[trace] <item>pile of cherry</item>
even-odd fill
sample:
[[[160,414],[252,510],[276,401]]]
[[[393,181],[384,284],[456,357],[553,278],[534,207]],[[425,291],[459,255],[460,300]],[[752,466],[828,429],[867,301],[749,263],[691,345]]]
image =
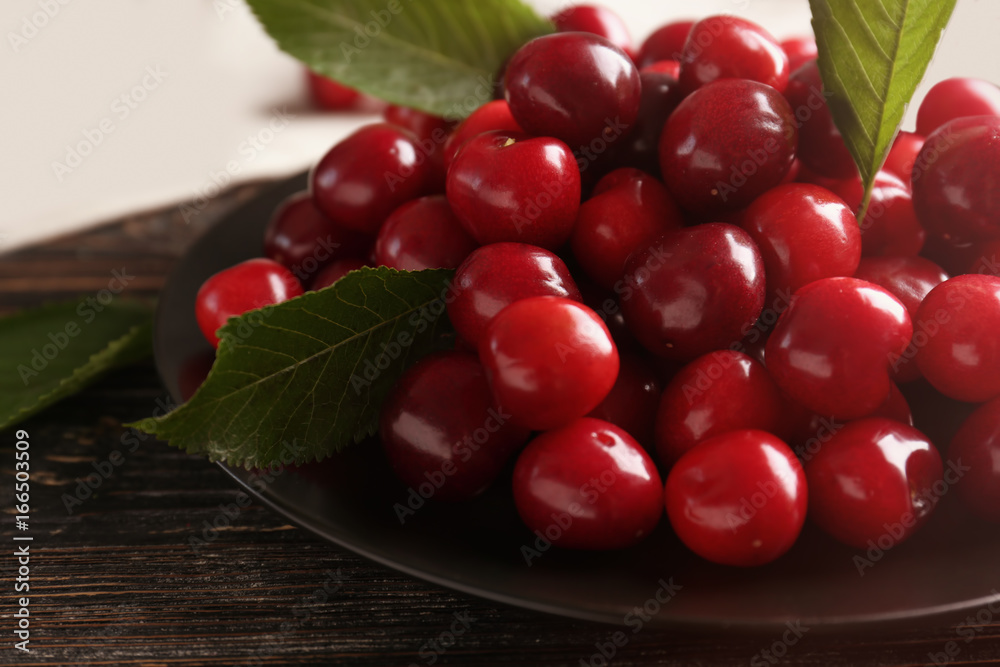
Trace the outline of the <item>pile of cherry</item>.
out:
[[[266,232],[264,255],[213,275],[198,294],[197,319],[209,341],[230,316],[330,285],[353,269],[368,265],[400,269],[457,268],[446,311],[458,335],[455,349],[426,356],[406,372],[382,408],[380,439],[393,469],[414,495],[439,501],[470,500],[503,475],[525,525],[540,538],[569,549],[612,549],[632,546],[654,531],[665,509],[673,530],[690,549],[713,562],[747,566],[770,562],[791,548],[808,516],[834,538],[859,548],[898,543],[921,526],[944,495],[953,492],[979,518],[1000,522],[1000,186],[1000,88],[976,79],[949,79],[934,86],[920,105],[916,130],[897,136],[860,225],[862,181],[829,112],[811,38],[778,42],[758,25],[728,15],[665,25],[634,53],[621,20],[607,9],[576,5],[553,18],[560,32],[530,41],[508,60],[497,95],[458,124],[411,109],[389,106],[383,122],[364,127],[333,147],[312,171],[310,190],[283,203]],[[980,405],[949,442],[933,443],[917,429],[898,384],[924,382],[948,399]],[[355,105],[359,95],[313,76],[314,91],[328,104]]]

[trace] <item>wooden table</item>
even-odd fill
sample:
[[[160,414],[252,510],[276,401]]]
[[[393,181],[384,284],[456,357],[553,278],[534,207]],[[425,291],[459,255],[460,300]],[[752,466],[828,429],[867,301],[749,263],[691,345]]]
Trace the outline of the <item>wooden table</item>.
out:
[[[3,641],[0,664],[283,665],[603,665],[597,643],[606,641],[615,628],[531,612],[460,594],[377,565],[292,526],[268,510],[253,504],[196,555],[186,539],[237,495],[235,484],[216,466],[149,439],[134,449],[122,441],[123,423],[149,415],[165,393],[150,362],[118,373],[24,424],[32,444],[31,653],[12,649],[12,583],[16,565],[7,548],[1,558]],[[863,634],[834,634],[815,630],[785,646],[780,635],[641,631],[608,662],[614,665],[924,665],[937,653],[941,664],[1000,664],[1000,617],[979,631],[969,644],[957,632],[958,618],[914,626],[879,627]],[[103,289],[115,268],[136,274],[127,291],[135,296],[155,295],[176,258],[199,232],[257,190],[250,185],[218,199],[188,224],[176,209],[134,217],[88,232],[0,257],[0,312]],[[63,499],[86,477],[111,459],[117,449],[123,456],[92,494],[69,513]],[[13,433],[0,434],[0,497],[9,516],[13,481]],[[2,523],[2,540],[12,545],[12,516]],[[945,656],[951,641],[959,652],[953,659]]]

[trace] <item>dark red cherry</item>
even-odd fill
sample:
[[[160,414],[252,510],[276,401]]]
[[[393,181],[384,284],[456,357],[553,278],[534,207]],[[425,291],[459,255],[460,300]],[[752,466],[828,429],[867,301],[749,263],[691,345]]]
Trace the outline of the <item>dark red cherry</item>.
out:
[[[933,445],[920,431],[901,423],[881,418],[870,418],[846,424],[808,460],[805,467],[809,490],[809,514],[813,522],[839,541],[860,549],[879,548],[884,551],[908,538],[929,516],[939,498],[940,490],[934,491],[942,476],[941,457]]]
[[[955,77],[943,80],[934,85],[927,93],[920,105],[917,116],[917,133],[926,136],[952,120],[962,117],[979,116],[1000,116],[1000,88],[988,81],[972,78]]]
[[[457,268],[478,245],[468,234],[455,216],[444,195],[434,195],[408,202],[392,213],[380,229],[375,246],[375,265],[413,271],[434,268]]]
[[[609,152],[614,163],[624,167],[635,167],[654,175],[658,176],[661,170],[659,158],[659,142],[666,120],[682,100],[676,79],[667,74],[652,72],[642,72],[640,76],[642,91],[638,118],[624,135],[610,144]]]
[[[799,125],[799,141],[797,151],[798,158],[813,171],[831,178],[848,178],[858,173],[854,161],[834,121],[827,103],[829,94],[824,87],[816,61],[812,60],[793,71],[784,94]]]
[[[661,385],[656,372],[642,357],[631,353],[620,353],[620,366],[618,376],[610,392],[600,404],[590,412],[587,416],[609,422],[624,430],[642,445],[647,451],[652,452],[654,445],[654,424],[661,394]]]
[[[413,133],[419,140],[428,140],[437,147],[442,146],[446,141],[450,133],[455,128],[456,122],[424,112],[417,109],[390,104],[384,111],[383,116],[386,122],[406,129]]]
[[[970,249],[972,258],[961,273],[968,273],[981,274],[995,276],[1000,276],[1000,239],[997,239],[976,244]]]
[[[707,17],[693,25],[686,41],[679,60],[681,64],[680,84],[683,91],[688,94],[705,85],[721,79],[744,79],[759,82],[782,92],[788,83],[789,73],[788,56],[771,34],[755,23],[727,14]]]
[[[505,96],[515,120],[528,132],[537,136],[555,137],[565,142],[574,150],[587,146],[603,136],[610,120],[628,127],[635,122],[639,110],[641,87],[638,70],[625,52],[603,37],[588,33],[575,32],[550,34],[530,41],[515,53],[508,64],[505,75]]]
[[[397,381],[380,411],[380,439],[390,464],[398,478],[424,498],[452,501],[467,500],[484,491],[498,475],[506,462],[528,439],[529,432],[513,425],[502,408],[495,405],[483,368],[474,354],[452,351],[435,353],[420,360]]]
[[[883,167],[882,171],[891,173],[897,176],[906,184],[910,185],[910,178],[915,162],[924,142],[924,136],[917,134],[903,131],[898,134],[894,141]]]
[[[640,69],[640,77],[644,74],[651,73],[664,74],[675,80],[679,78],[680,72],[680,63],[676,60],[663,60],[655,62]],[[645,83],[643,87],[645,90]]]
[[[327,287],[333,284],[338,280],[351,271],[359,269],[367,265],[362,259],[344,259],[335,261],[328,265],[317,274],[310,285],[310,289],[317,290]]]
[[[496,314],[515,301],[533,296],[559,296],[582,302],[581,293],[562,259],[545,249],[525,244],[511,243],[498,243],[481,247],[470,254],[456,272],[454,280],[454,298],[447,305],[448,316],[459,336],[474,347],[477,347],[485,329]]]
[[[563,548],[597,550],[626,548],[638,543],[652,532],[662,516],[662,482],[653,462],[638,443],[628,434],[614,425],[597,419],[583,418],[535,437],[518,457],[513,476],[513,494],[519,515],[528,528],[549,542]]]
[[[646,348],[657,355],[680,361],[690,360],[714,350],[724,349],[739,341],[762,312],[765,294],[764,266],[759,251],[748,234],[737,227],[721,223],[711,223],[669,233],[652,243],[648,249],[636,252],[628,262],[621,304],[628,328]]]
[[[499,131],[493,131],[479,135],[468,141],[454,160],[448,172],[447,195],[450,205],[464,227],[477,242],[483,245],[501,242],[527,243],[555,250],[568,240],[580,206],[581,186],[580,173],[574,156],[567,146],[559,140],[548,137],[533,138],[523,134]]]
[[[900,256],[917,255],[923,247],[927,234],[917,218],[914,208],[911,191],[908,185],[890,172],[880,171],[876,176],[869,204],[861,224],[863,256]]]
[[[964,423],[951,442],[947,454],[948,466],[943,479],[950,484],[957,484],[958,495],[972,512],[989,521],[1000,522],[1000,397],[978,408]]]
[[[633,54],[632,40],[627,27],[621,17],[610,9],[596,5],[584,5],[580,4],[567,7],[553,16],[551,20],[559,32],[585,32],[598,35],[608,40],[632,58]]]
[[[795,121],[788,103],[775,89],[761,83],[738,79],[723,79],[702,87],[687,97],[669,117],[660,138],[659,152],[663,177],[675,200],[686,210],[706,216],[747,206],[761,194],[782,182],[792,165],[797,138]]]
[[[647,67],[659,61],[668,60],[679,61],[686,41],[695,23],[694,21],[678,21],[661,26],[648,36],[642,45],[638,57],[637,64],[641,67]]]
[[[483,133],[491,131],[501,131],[523,133],[523,129],[517,123],[510,112],[509,106],[505,100],[493,100],[479,107],[468,116],[449,136],[444,147],[444,158],[445,166],[449,168],[457,154],[468,140]]]
[[[795,542],[805,521],[808,501],[805,475],[793,452],[780,439],[766,432],[753,430],[738,430],[719,435],[704,441],[682,457],[671,470],[666,482],[664,496],[667,513],[674,530],[687,547],[702,557],[719,564],[745,567],[763,565],[783,555]]]
[[[818,52],[816,41],[812,36],[801,36],[787,39],[780,42],[780,45],[785,52],[789,62],[789,72],[793,73],[803,65],[817,58]]]
[[[311,98],[316,105],[323,109],[333,111],[378,111],[383,107],[384,103],[349,87],[310,70],[306,69],[307,81]]]

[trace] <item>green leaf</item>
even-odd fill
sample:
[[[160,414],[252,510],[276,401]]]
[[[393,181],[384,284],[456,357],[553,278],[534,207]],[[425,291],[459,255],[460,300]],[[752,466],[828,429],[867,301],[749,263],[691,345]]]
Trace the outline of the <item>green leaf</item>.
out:
[[[520,0],[248,0],[252,10],[280,48],[323,75],[384,100],[450,118],[462,118],[493,98],[493,83],[507,58],[527,41],[555,30],[553,26]]]
[[[78,392],[113,368],[135,362],[149,355],[151,350],[152,310],[148,305],[113,301],[106,306],[95,302],[76,301],[46,305],[0,319],[0,429],[5,429]]]
[[[813,26],[819,50],[819,66],[825,87],[832,95],[828,102],[835,121],[859,169],[865,189],[863,208],[867,208],[874,177],[884,162],[912,96],[924,74],[957,0],[810,0]]]
[[[381,267],[352,271],[331,287],[231,319],[219,332],[222,340],[210,375],[187,403],[163,417],[146,419],[131,425],[187,451],[248,468],[287,463],[289,449],[297,463],[319,460],[376,432],[379,408],[392,386],[408,366],[432,349],[451,328],[444,309],[453,270],[403,272]]]

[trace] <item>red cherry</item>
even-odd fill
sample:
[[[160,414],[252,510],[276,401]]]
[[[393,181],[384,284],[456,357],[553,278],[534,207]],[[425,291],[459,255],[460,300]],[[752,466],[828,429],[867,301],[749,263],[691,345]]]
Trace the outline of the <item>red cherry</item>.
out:
[[[407,201],[431,193],[432,169],[415,136],[403,129],[389,124],[375,124],[363,127],[330,149],[317,165],[311,176],[311,190],[317,207],[330,218],[349,228],[374,235],[391,212]]]
[[[801,36],[783,40],[780,44],[781,48],[784,50],[789,61],[789,72],[793,73],[806,63],[817,58],[818,52],[816,41],[812,36]]]
[[[458,269],[454,278],[455,292],[453,300],[446,306],[449,318],[461,338],[476,348],[487,326],[496,314],[515,301],[533,296],[559,296],[582,302],[581,293],[564,262],[554,254],[536,246],[512,243],[498,243],[479,248],[470,254]]]
[[[981,274],[995,276],[1000,276],[1000,239],[998,239],[977,244],[970,248],[970,253],[973,258],[962,273],[966,273]]]
[[[900,132],[895,139],[882,169],[899,177],[905,184],[909,185],[911,173],[919,153],[924,143],[924,136],[909,132]]]
[[[403,374],[382,406],[380,416],[380,438],[390,464],[400,480],[425,498],[450,501],[467,500],[484,491],[498,475],[510,456],[527,441],[529,432],[512,425],[503,409],[495,406],[484,371],[474,354],[462,352],[438,352],[424,358]]]
[[[351,271],[359,269],[367,265],[362,259],[344,259],[335,261],[320,271],[315,277],[310,287],[311,290],[318,290],[332,285],[338,280]]]
[[[643,72],[640,76],[642,90],[638,117],[625,135],[610,143],[609,158],[618,166],[638,168],[656,176],[660,175],[659,146],[660,139],[666,121],[682,99],[675,78],[663,73]]]
[[[494,131],[482,134],[468,141],[453,162],[448,172],[447,195],[450,205],[464,227],[476,241],[483,245],[505,241],[527,243],[555,250],[568,240],[580,206],[581,180],[576,160],[567,146],[559,140],[548,137],[533,138],[522,134]]]
[[[310,70],[306,69],[307,81],[311,97],[314,103],[322,109],[334,111],[376,111],[383,107],[384,103],[349,87]]]
[[[648,451],[653,451],[654,441],[654,425],[657,409],[660,402],[661,386],[656,373],[642,358],[634,354],[620,353],[620,369],[614,385],[603,401],[587,415],[614,424],[628,433]]]
[[[562,140],[575,150],[604,136],[609,118],[627,128],[633,124],[638,114],[641,90],[638,70],[627,54],[608,40],[590,33],[575,32],[550,34],[530,41],[513,55],[504,74],[505,94],[514,118],[528,132],[537,136],[549,136]]]
[[[665,74],[675,80],[679,78],[680,72],[680,62],[676,60],[661,60],[646,66],[640,69],[640,75],[648,73],[652,73]]]
[[[812,60],[793,71],[785,91],[785,96],[799,124],[799,139],[797,155],[802,162],[812,170],[822,175],[833,178],[848,178],[857,174],[855,163],[834,121],[827,103],[827,96],[816,61]]]
[[[653,462],[631,436],[612,424],[592,418],[582,418],[536,437],[519,456],[513,475],[513,495],[520,517],[529,529],[559,547],[575,549],[597,550],[626,548],[639,542],[654,530],[662,515],[662,482]]]
[[[632,57],[632,41],[627,27],[622,19],[613,11],[602,6],[590,5],[571,5],[554,15],[551,19],[559,32],[585,32],[598,35],[606,39]]]
[[[744,330],[749,331],[763,309],[765,292],[764,267],[760,254],[749,235],[737,227],[720,223],[711,223],[669,233],[653,243],[648,249],[635,253],[628,262],[621,306],[628,327],[644,347],[659,356],[682,361],[690,360],[714,350],[727,348],[742,338]]]
[[[607,327],[593,311],[580,303],[560,297],[542,296],[519,300],[504,308],[490,323],[479,345],[479,353],[497,401],[511,412],[513,423],[535,430],[543,430],[562,426],[589,413],[605,399],[615,383],[619,369],[619,355]]]
[[[927,136],[950,121],[960,117],[981,116],[1000,116],[1000,89],[993,83],[981,79],[956,77],[940,81],[930,89],[920,105],[917,116],[917,134]]]
[[[861,224],[863,256],[900,256],[917,255],[923,247],[927,234],[916,215],[909,186],[893,174],[881,170],[876,176],[869,204]]]
[[[213,275],[202,284],[196,296],[195,313],[199,327],[206,339],[217,349],[220,341],[216,332],[232,317],[237,317],[248,311],[279,303],[303,294],[302,285],[288,269],[270,259],[254,258],[223,270]]]
[[[695,23],[688,36],[680,57],[681,71],[679,80],[682,90],[687,93],[720,79],[746,79],[762,83],[782,92],[788,83],[789,71],[788,57],[773,36],[757,24],[731,15],[720,15],[709,17]]]
[[[937,286],[926,296],[914,319],[916,331],[925,335],[914,335],[915,358],[917,365],[924,376],[938,391],[953,399],[971,402],[986,402],[1000,395],[1000,338],[996,335],[1000,328],[1000,278],[983,275],[962,275],[950,279]]]
[[[984,256],[979,251],[981,242],[957,241],[943,238],[935,234],[928,234],[925,244],[921,252],[921,256],[928,258],[939,265],[952,276],[968,273],[968,268]],[[982,272],[977,270],[976,274]],[[985,273],[993,273],[989,271]]]
[[[701,442],[718,435],[736,430],[755,429],[774,433],[778,432],[786,412],[785,403],[773,381],[761,363],[740,352],[729,350],[720,350],[700,357],[684,367],[668,384],[660,401],[656,419],[656,445],[657,459],[665,466],[669,466]]]
[[[609,291],[624,277],[626,260],[636,250],[647,247],[651,242],[664,233],[683,226],[683,218],[664,185],[653,177],[637,169],[624,168],[611,173],[599,182],[591,199],[581,205],[571,240],[571,245],[574,256],[592,280]]]
[[[723,211],[743,208],[767,190],[781,183],[792,165],[797,137],[794,117],[785,99],[771,87],[756,82],[738,79],[725,79],[706,85],[687,97],[669,117],[660,138],[659,152],[663,177],[675,200],[686,210],[708,216]]]
[[[695,23],[694,21],[677,21],[662,26],[649,35],[641,47],[637,62],[640,67],[646,67],[659,61],[668,60],[679,61],[686,41]]]
[[[491,131],[502,131],[516,133],[523,133],[523,129],[515,121],[505,100],[494,100],[479,107],[468,116],[454,131],[449,137],[444,147],[444,158],[445,166],[449,168],[455,157],[467,141],[480,134]]]
[[[667,513],[674,530],[687,547],[702,557],[719,564],[745,567],[762,565],[778,558],[790,549],[800,533],[806,517],[807,495],[806,479],[801,466],[789,447],[776,437],[763,431],[739,430],[716,436],[701,443],[682,457],[671,470],[665,485],[664,497]]]
[[[809,511],[811,519],[825,531],[840,541],[860,549],[877,547],[885,550],[909,537],[928,518],[940,495],[934,491],[942,476],[941,456],[925,435],[910,426],[882,418],[871,418],[849,423],[831,437],[805,465],[810,494]]]
[[[1000,397],[978,408],[964,423],[952,440],[948,450],[949,470],[944,479],[961,475],[957,481],[958,494],[966,506],[977,515],[989,521],[1000,522]]]
[[[419,140],[428,140],[435,146],[439,147],[443,145],[456,125],[456,122],[412,108],[389,104],[383,114],[386,122],[406,129],[413,133]]]
[[[435,268],[456,268],[478,246],[458,221],[443,194],[421,198],[405,204],[392,213],[380,229],[375,246],[375,261],[376,265],[411,271]]]
[[[872,413],[884,402],[890,391],[890,355],[901,355],[914,333],[910,318],[902,303],[888,291],[874,284],[852,278],[837,277],[818,280],[796,291],[790,306],[781,316],[766,346],[766,358],[768,369],[782,391],[810,410],[842,420],[863,417]]]

